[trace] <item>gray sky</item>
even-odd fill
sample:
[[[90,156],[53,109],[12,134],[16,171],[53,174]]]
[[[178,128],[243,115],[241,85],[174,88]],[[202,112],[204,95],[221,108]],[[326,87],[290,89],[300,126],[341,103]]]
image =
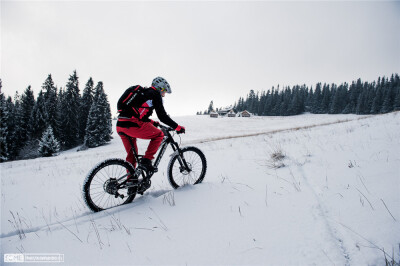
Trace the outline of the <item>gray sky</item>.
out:
[[[79,77],[81,92],[90,76],[97,82],[103,81],[114,115],[118,98],[128,86],[139,84],[148,87],[155,76],[164,76],[171,85],[173,93],[165,98],[166,111],[172,115],[188,115],[207,108],[212,99],[217,108],[231,104],[241,96],[245,96],[251,90],[266,90],[277,85],[314,84],[318,82],[349,82],[359,77],[368,81],[376,80],[378,76],[400,73],[400,2],[259,2],[243,1],[171,2],[103,1],[31,2],[1,1],[1,77],[5,94],[13,96],[17,90],[21,93],[31,84],[36,96],[50,72],[57,86],[64,88],[70,74],[76,69]]]

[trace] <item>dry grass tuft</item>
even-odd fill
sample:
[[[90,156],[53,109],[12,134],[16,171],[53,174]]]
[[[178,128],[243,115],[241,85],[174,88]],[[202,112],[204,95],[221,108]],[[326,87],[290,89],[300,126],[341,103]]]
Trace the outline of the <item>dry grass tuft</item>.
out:
[[[286,166],[283,161],[286,157],[286,155],[283,151],[281,146],[280,145],[276,145],[276,146],[272,148],[270,156],[270,158],[267,162],[267,166],[272,169],[278,169]]]

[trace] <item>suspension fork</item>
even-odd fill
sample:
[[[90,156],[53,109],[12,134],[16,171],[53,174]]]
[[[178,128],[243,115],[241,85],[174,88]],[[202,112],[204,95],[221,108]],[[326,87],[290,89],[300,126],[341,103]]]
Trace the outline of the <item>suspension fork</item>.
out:
[[[178,160],[181,166],[183,166],[185,169],[186,170],[190,172],[191,170],[186,161],[184,157],[183,158],[183,153],[179,146],[176,142],[171,142],[171,146],[175,153],[176,151],[179,156],[178,155]]]

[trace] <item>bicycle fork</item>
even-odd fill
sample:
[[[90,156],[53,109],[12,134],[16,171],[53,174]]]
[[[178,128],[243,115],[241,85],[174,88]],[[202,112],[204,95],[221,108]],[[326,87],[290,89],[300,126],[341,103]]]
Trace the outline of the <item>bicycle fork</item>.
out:
[[[182,150],[179,147],[176,143],[172,143],[172,145],[171,145],[174,151],[174,153],[170,156],[174,156],[174,154],[177,154],[178,156],[177,158],[181,167],[180,171],[182,172],[186,170],[188,173],[192,171],[192,170],[188,163],[187,163],[185,158],[184,158]]]

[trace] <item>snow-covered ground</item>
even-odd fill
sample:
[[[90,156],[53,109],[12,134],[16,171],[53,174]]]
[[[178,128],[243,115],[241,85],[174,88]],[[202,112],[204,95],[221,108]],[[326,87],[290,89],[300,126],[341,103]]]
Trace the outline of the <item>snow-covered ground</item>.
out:
[[[399,261],[400,221],[400,112],[370,117],[350,115],[305,115],[289,117],[211,118],[204,116],[177,117],[176,121],[187,128],[187,134],[181,137],[181,145],[195,145],[205,153],[208,163],[208,171],[202,184],[173,190],[167,181],[166,170],[169,157],[165,155],[158,172],[152,179],[153,185],[144,196],[139,196],[130,204],[94,214],[85,206],[81,197],[82,182],[91,168],[104,159],[114,157],[125,158],[125,152],[117,134],[109,145],[80,152],[73,150],[65,152],[56,157],[1,163],[1,265],[4,253],[53,253],[64,254],[64,265],[158,265],[162,264],[185,265],[197,264],[330,265],[384,265],[385,252]],[[282,161],[271,160],[271,154],[279,152],[286,156]],[[143,151],[148,142],[142,141],[138,148]]]

